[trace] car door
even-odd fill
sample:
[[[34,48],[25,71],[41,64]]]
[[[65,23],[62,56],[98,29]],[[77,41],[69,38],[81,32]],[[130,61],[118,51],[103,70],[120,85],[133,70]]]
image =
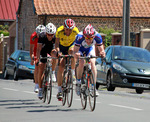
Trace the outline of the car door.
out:
[[[103,59],[99,58],[96,60],[97,76],[97,79],[99,83],[105,84],[105,67],[106,63]],[[106,54],[110,48],[109,47],[105,49]]]
[[[100,75],[102,80],[103,80],[104,85],[106,82],[107,72],[110,66],[108,65],[111,63],[109,63],[111,60],[112,48],[110,48],[112,47],[108,48],[107,52],[106,50],[106,55],[105,60],[102,61],[101,66],[101,75]]]
[[[16,66],[16,60],[19,52],[17,51],[15,51],[10,57],[7,64],[8,66],[7,65],[9,72],[10,73],[8,74],[13,75],[15,66]]]

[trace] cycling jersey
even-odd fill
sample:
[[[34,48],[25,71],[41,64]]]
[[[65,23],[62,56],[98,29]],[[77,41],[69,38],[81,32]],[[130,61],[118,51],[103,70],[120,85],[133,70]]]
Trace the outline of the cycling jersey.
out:
[[[64,26],[63,25],[61,26],[57,29],[56,35],[57,36],[55,37],[60,39],[60,43],[59,41],[60,45],[61,45],[65,47],[67,47],[71,45],[74,41],[76,36],[79,32],[78,28],[76,26],[72,31],[72,33],[68,36],[67,37],[64,33]]]
[[[42,57],[47,57],[47,53],[50,54],[51,52],[55,47],[55,38],[56,40],[55,35],[51,41],[50,42],[45,34],[44,36],[40,37],[42,36],[39,37],[38,43],[42,44],[42,48],[40,54]],[[44,59],[41,60],[42,63],[46,63],[48,61]]]
[[[38,40],[37,33],[35,32],[33,33],[32,34],[30,38],[30,44],[33,44],[34,46],[34,51],[33,49],[34,57],[36,57],[37,44]]]
[[[83,53],[87,55],[86,56],[90,54],[96,55],[95,54],[95,49],[94,51],[95,45],[96,43],[98,47],[99,46],[102,45],[103,41],[102,43],[102,38],[100,34],[97,32],[95,33],[95,37],[93,38],[93,42],[89,45],[86,43],[85,38],[83,35],[83,32],[80,32],[76,37],[75,42],[75,46],[79,46],[80,47],[79,52],[83,54]],[[92,54],[91,52],[92,50]]]

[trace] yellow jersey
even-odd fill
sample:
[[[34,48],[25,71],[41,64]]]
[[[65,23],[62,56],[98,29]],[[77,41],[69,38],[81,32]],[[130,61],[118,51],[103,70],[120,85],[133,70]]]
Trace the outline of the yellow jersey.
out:
[[[59,27],[56,32],[56,38],[59,38],[60,40],[60,45],[65,46],[66,47],[71,45],[75,40],[76,36],[79,32],[78,28],[76,26],[72,31],[72,33],[68,36],[67,37],[64,33],[64,26],[63,25]]]

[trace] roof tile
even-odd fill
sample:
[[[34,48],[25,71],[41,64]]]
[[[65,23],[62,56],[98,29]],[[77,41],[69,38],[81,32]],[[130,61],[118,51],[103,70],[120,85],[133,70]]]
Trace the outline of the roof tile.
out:
[[[35,8],[36,8],[36,12],[38,15],[42,15],[46,14],[51,15],[63,15],[82,16],[89,16],[108,17],[122,17],[123,11],[123,0],[34,0]],[[130,0],[130,16],[133,17],[150,17],[150,0]]]

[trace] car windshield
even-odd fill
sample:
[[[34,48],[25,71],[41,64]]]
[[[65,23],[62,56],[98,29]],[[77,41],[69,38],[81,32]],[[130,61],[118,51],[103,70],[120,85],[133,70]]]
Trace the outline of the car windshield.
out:
[[[149,51],[146,50],[141,48],[136,48],[122,47],[118,47],[114,48],[114,59],[117,60],[128,60],[133,61],[146,62],[150,62],[150,55]]]
[[[31,61],[30,56],[28,52],[21,52],[19,55],[18,60],[21,61],[25,61],[30,62]]]

